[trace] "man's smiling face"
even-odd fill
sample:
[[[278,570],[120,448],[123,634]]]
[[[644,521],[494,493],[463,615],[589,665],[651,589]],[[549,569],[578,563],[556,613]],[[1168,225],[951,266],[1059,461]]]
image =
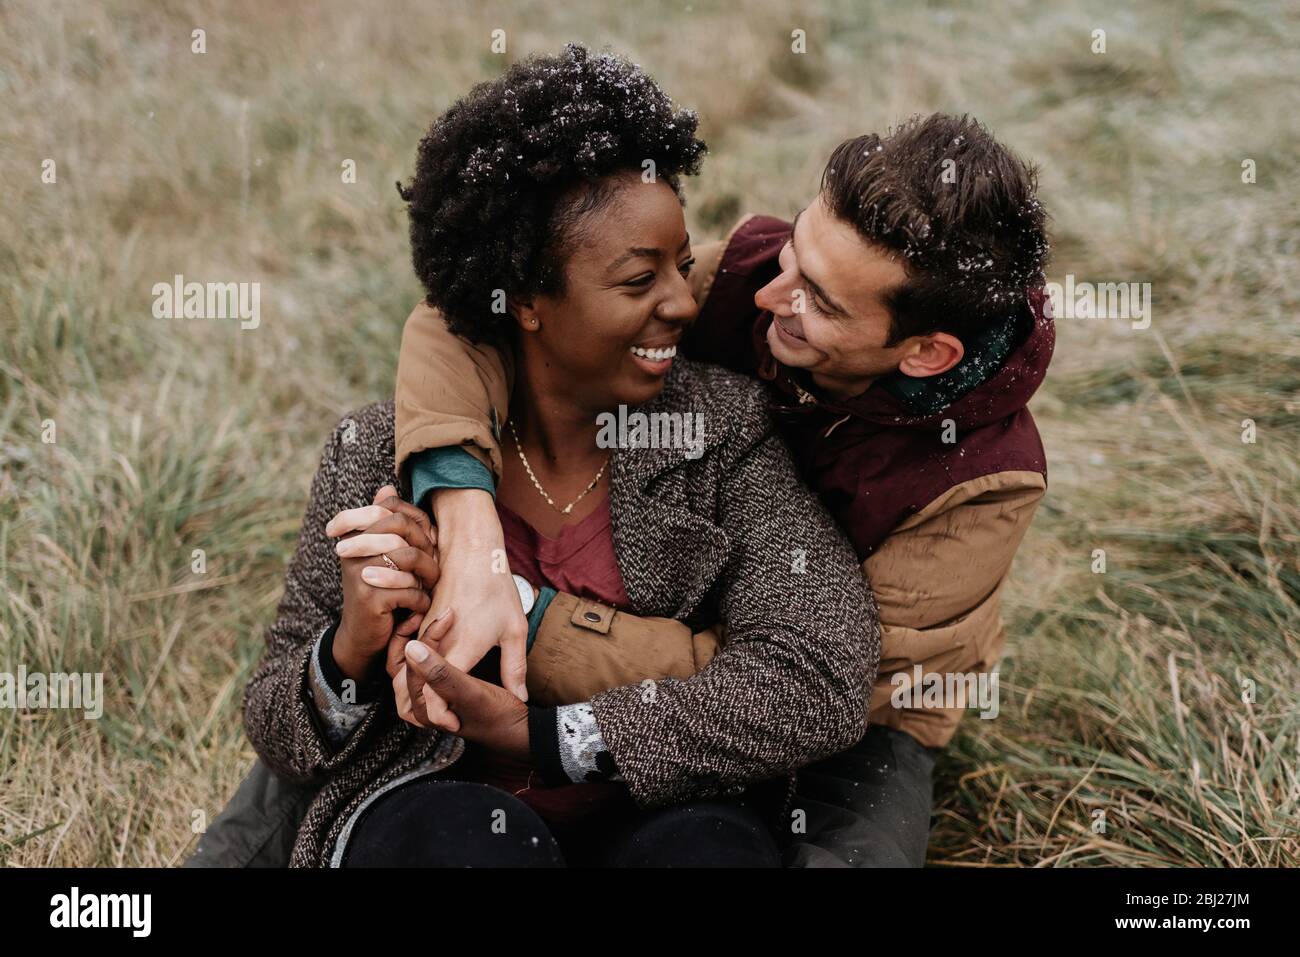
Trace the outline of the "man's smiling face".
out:
[[[779,255],[780,275],[755,295],[755,304],[775,315],[766,337],[775,359],[787,366],[808,370],[817,384],[834,395],[853,396],[865,390],[876,378],[901,368],[909,374],[933,375],[932,364],[920,368],[907,361],[925,350],[927,337],[913,337],[888,346],[891,327],[890,296],[907,282],[907,272],[899,257],[860,238],[852,226],[830,213],[821,194],[796,217],[792,236]],[[946,354],[946,369],[961,359],[960,346],[957,342],[955,359]]]

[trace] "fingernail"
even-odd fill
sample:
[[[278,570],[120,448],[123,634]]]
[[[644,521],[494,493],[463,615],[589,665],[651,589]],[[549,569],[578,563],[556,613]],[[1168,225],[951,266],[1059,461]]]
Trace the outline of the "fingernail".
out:
[[[526,686],[520,686],[517,690],[516,695],[521,701],[526,702],[528,701],[528,692]]]
[[[368,566],[362,569],[361,577],[367,582],[372,584],[376,584],[379,578],[380,569],[373,566]]]
[[[408,656],[417,663],[421,663],[427,660],[430,654],[428,648],[418,641],[410,641],[405,647]]]

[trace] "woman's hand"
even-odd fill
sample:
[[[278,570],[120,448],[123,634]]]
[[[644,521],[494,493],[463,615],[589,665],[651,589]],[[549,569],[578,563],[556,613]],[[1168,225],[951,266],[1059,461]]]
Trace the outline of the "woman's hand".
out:
[[[398,716],[403,720],[415,726],[431,729],[437,727],[429,715],[438,715],[445,722],[450,713],[445,702],[426,686],[422,677],[406,665],[405,646],[417,636],[413,634],[394,634],[388,644],[386,671],[392,680]],[[436,650],[455,623],[455,613],[450,607],[430,620],[429,626],[418,639]]]
[[[438,582],[433,594],[434,604],[446,608],[453,605],[461,611],[452,624],[443,627],[436,641],[428,633],[433,621],[425,621],[421,638],[461,671],[470,671],[495,645],[501,648],[501,679],[504,686],[526,701],[526,648],[528,625],[521,608],[515,583],[498,556],[504,554],[504,540],[492,495],[481,490],[441,489],[434,492],[431,500],[439,521],[436,543],[438,550]],[[445,721],[450,716],[445,703],[433,691],[406,673],[403,649],[406,639],[416,633],[402,627],[391,641],[386,668],[394,683],[399,715],[414,726],[435,727],[429,716]],[[396,498],[396,491],[386,487],[376,496],[374,510],[360,509],[350,527],[361,521],[375,521],[384,509],[413,513],[432,535],[436,533],[423,511]],[[401,589],[410,583],[400,578],[375,576],[375,583]]]
[[[455,667],[423,640],[407,642],[404,649],[407,673],[439,697],[450,710],[436,719],[430,716],[433,726],[499,753],[525,760],[530,757],[528,725],[528,706],[504,688],[476,678]],[[453,613],[449,608],[429,630],[431,634],[447,624]]]
[[[431,603],[430,592],[438,577],[434,533],[427,517],[419,510],[400,501],[390,485],[378,492],[374,500],[385,504],[341,511],[326,527],[326,535],[342,538],[335,549],[342,562],[343,611],[334,642],[334,657],[344,674],[357,681],[364,681],[377,658],[395,637],[407,638],[416,634]],[[398,622],[398,608],[411,612],[404,620]],[[386,555],[394,567],[389,567],[382,557]]]

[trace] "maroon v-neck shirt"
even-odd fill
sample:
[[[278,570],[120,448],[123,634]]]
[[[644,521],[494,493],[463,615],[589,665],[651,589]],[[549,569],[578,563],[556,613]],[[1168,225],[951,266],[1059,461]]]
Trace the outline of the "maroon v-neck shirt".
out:
[[[609,502],[607,494],[597,508],[579,522],[564,527],[555,539],[542,535],[523,518],[498,501],[496,507],[501,522],[510,569],[537,587],[544,585],[626,611],[631,608],[614,552]],[[562,828],[579,822],[596,811],[632,807],[623,784],[594,781],[550,788],[543,786],[527,761],[519,761],[471,746],[457,776],[462,779],[492,785],[514,794],[535,810],[549,824]]]
[[[597,508],[576,524],[565,526],[557,538],[544,537],[521,517],[499,501],[496,506],[504,534],[508,561],[512,572],[521,576],[537,587],[543,585],[583,598],[594,600],[624,611],[631,609],[614,551],[609,500],[607,493]]]

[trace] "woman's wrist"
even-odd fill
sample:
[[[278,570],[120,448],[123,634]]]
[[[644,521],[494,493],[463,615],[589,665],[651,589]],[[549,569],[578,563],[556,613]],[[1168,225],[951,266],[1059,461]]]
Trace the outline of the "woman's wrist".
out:
[[[340,625],[334,637],[330,651],[332,658],[345,678],[351,679],[359,685],[363,684],[371,677],[382,652],[368,652],[358,649],[349,638],[344,626]]]

